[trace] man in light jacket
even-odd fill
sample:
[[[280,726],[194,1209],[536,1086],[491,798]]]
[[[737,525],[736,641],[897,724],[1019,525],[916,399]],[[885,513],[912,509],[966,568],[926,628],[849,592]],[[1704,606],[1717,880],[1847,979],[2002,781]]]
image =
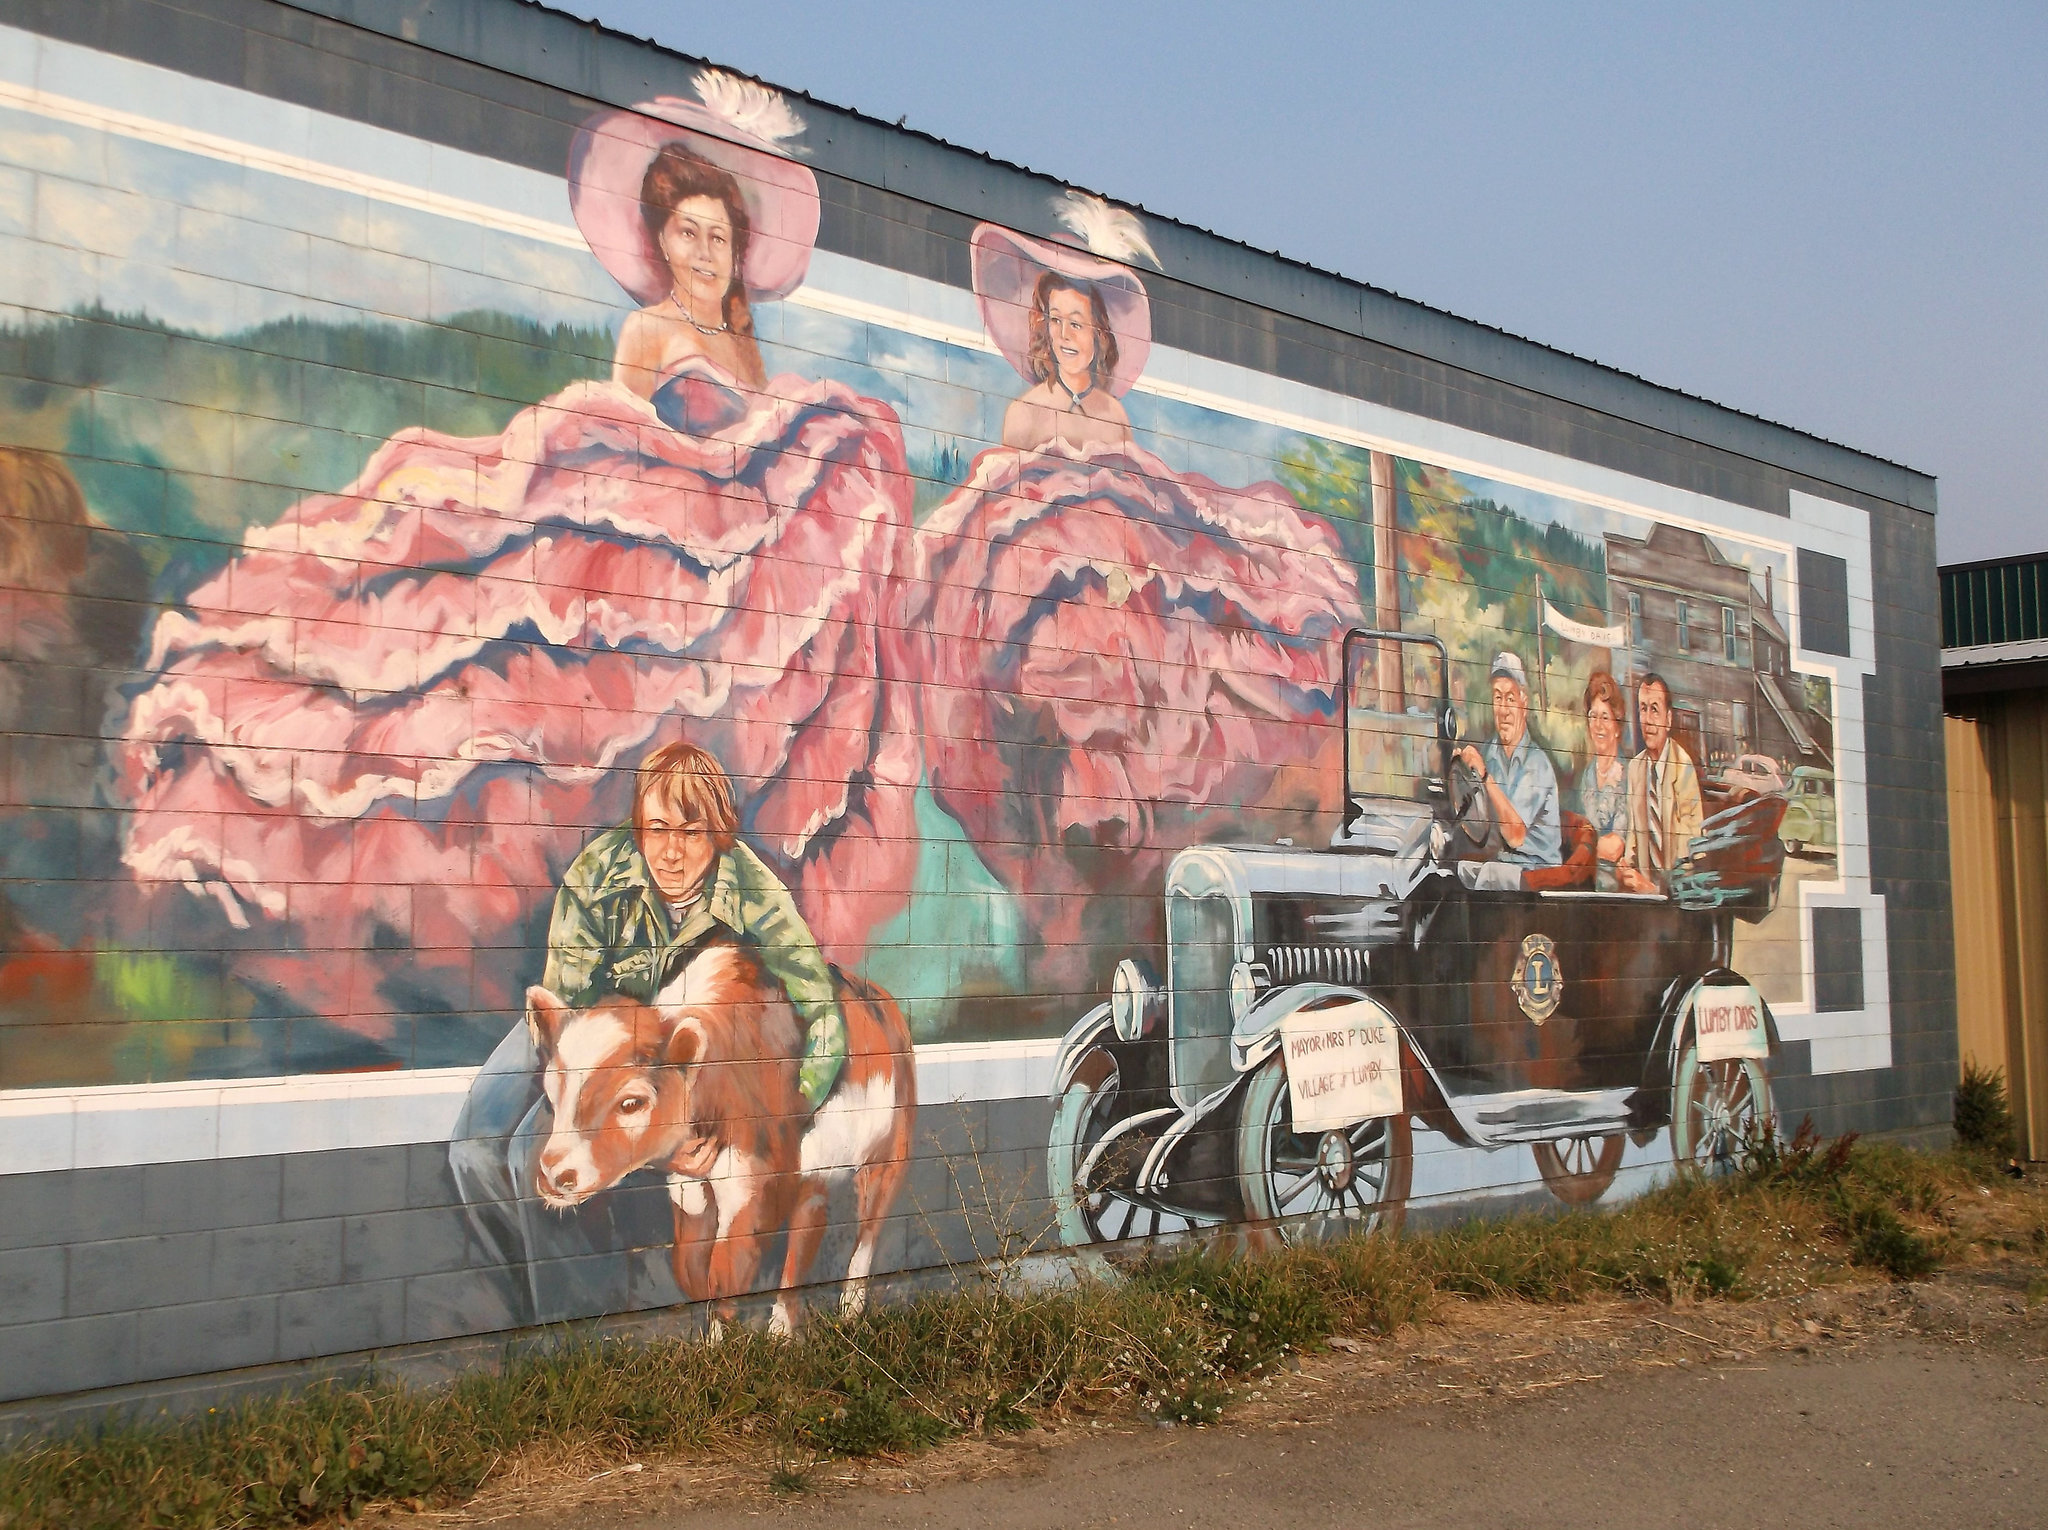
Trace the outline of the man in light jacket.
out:
[[[1528,680],[1522,661],[1514,652],[1501,651],[1493,661],[1490,678],[1496,736],[1481,749],[1466,743],[1457,754],[1487,792],[1504,847],[1492,863],[1464,862],[1459,871],[1467,886],[1496,890],[1519,890],[1523,869],[1557,866],[1561,860],[1561,810],[1555,771],[1546,750],[1531,737],[1528,727]]]
[[[1670,870],[1686,856],[1692,839],[1700,833],[1704,811],[1695,763],[1671,733],[1672,710],[1669,684],[1652,672],[1637,683],[1637,711],[1644,749],[1628,763],[1630,821],[1624,857],[1617,869],[1617,881],[1628,891],[1668,895]]]

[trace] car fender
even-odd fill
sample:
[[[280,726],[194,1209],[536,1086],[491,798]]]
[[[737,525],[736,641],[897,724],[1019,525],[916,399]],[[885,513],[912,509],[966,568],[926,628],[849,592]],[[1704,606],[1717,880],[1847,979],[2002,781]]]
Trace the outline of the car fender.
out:
[[[1262,996],[1233,1024],[1231,1038],[1233,1062],[1240,1075],[1253,1069],[1277,1048],[1280,1022],[1288,1016],[1309,1006],[1334,1000],[1355,1001],[1370,999],[1370,995],[1355,986],[1315,981],[1277,986]]]
[[[1050,1098],[1057,1101],[1071,1081],[1079,1061],[1091,1048],[1115,1037],[1111,1006],[1104,1001],[1084,1013],[1068,1030],[1062,1038],[1057,1055]]]
[[[1399,1034],[1407,1109],[1423,1115],[1427,1123],[1460,1137],[1463,1128],[1435,1124],[1447,1112],[1442,1083],[1429,1059],[1420,1051],[1403,1019],[1385,1001],[1355,986],[1322,982],[1304,982],[1270,990],[1234,1025],[1231,1039],[1233,1063],[1240,1081],[1279,1048],[1279,1025],[1285,1017],[1311,1005],[1333,1000],[1371,1001],[1389,1016]]]

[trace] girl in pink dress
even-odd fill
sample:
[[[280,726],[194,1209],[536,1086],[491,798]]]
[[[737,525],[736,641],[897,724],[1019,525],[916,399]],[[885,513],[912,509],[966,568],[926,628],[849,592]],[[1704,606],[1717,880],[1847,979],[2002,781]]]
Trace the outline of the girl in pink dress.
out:
[[[509,1026],[561,871],[594,831],[626,815],[633,763],[676,736],[710,749],[742,788],[746,835],[790,887],[827,954],[849,964],[907,896],[916,759],[908,708],[878,666],[878,597],[906,559],[910,496],[900,425],[890,408],[836,383],[765,374],[751,311],[801,284],[818,224],[816,179],[771,136],[795,117],[776,99],[747,115],[671,98],[597,116],[577,136],[569,169],[573,210],[596,255],[643,306],[625,321],[611,380],[573,384],[483,439],[406,429],[376,450],[356,481],[248,532],[236,557],[156,624],[119,760],[130,818],[124,860],[174,925],[198,923],[201,946],[243,941],[236,974],[409,1059],[404,1016],[452,1014]],[[707,75],[706,99],[729,106],[741,82]]]
[[[1175,850],[1210,839],[1307,836],[1337,800],[1336,690],[1341,629],[1361,620],[1356,576],[1332,528],[1271,481],[1236,490],[1179,470],[1134,442],[1122,399],[1142,372],[1152,340],[1146,290],[1128,265],[986,224],[973,235],[974,284],[987,332],[1027,385],[1005,415],[1002,447],[982,453],[961,485],[919,527],[903,672],[919,676],[928,781],[939,803],[961,823],[986,864],[1018,900],[1027,934],[1028,993],[1056,996],[1045,1008],[1070,1011],[1072,993],[1100,991],[1118,957],[1159,940],[1161,873]]]

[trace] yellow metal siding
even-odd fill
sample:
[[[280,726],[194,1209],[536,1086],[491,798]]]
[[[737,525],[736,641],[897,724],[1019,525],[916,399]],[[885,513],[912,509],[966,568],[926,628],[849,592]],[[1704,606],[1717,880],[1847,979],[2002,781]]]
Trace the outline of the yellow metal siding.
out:
[[[2048,1159],[2048,695],[2031,692],[1983,701],[1971,718],[1949,717],[1945,722],[1956,943],[1960,1053],[1964,1060],[2003,1069],[2010,1085],[2024,1155]]]

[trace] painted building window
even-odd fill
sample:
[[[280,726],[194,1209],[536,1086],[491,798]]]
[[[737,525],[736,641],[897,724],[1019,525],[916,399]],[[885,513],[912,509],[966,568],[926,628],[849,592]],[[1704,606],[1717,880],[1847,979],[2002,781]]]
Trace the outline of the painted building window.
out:
[[[1735,613],[1732,607],[1724,605],[1721,609],[1724,660],[1733,664],[1737,658],[1737,645]]]
[[[1639,647],[1644,643],[1642,600],[1640,593],[1636,591],[1630,591],[1627,597],[1631,639],[1632,644]]]
[[[1676,647],[1681,653],[1688,652],[1691,647],[1691,640],[1689,622],[1689,609],[1687,603],[1681,598],[1676,604],[1676,620],[1677,628]]]

